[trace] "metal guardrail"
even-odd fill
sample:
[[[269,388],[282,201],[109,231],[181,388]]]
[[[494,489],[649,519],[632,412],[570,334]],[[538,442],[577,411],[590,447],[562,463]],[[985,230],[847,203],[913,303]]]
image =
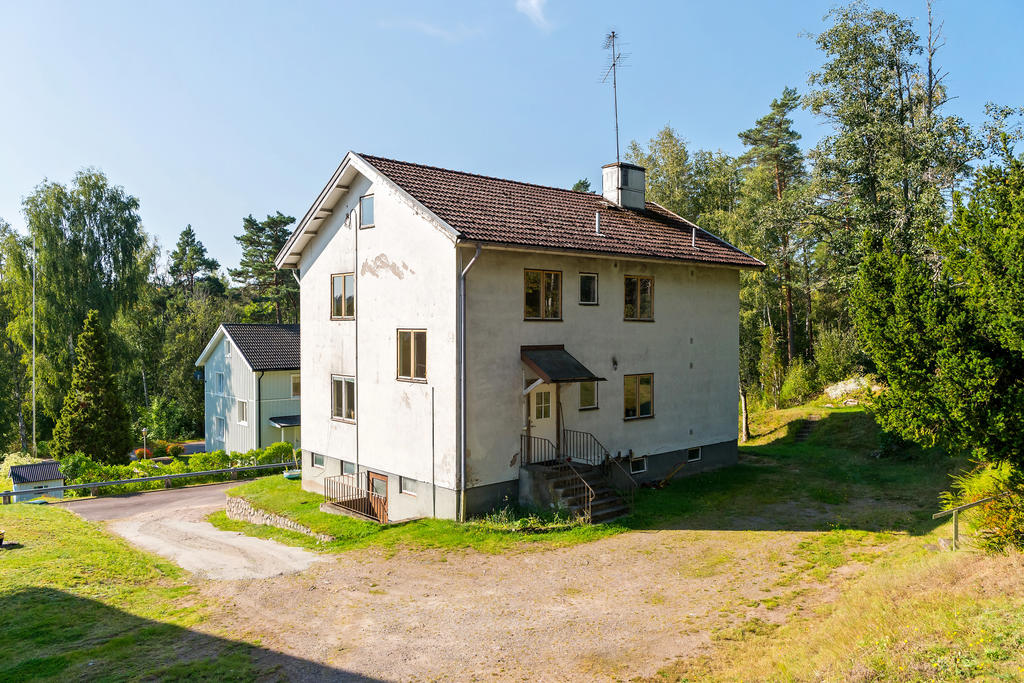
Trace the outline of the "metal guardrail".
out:
[[[294,462],[265,464],[195,472],[178,473],[145,477],[130,479],[67,485],[42,489],[29,489],[16,491],[12,490],[0,492],[0,497],[4,505],[11,504],[11,497],[36,497],[57,491],[88,489],[92,490],[111,486],[158,481],[168,481],[180,479],[224,474],[235,475],[240,472],[255,471],[269,469],[294,467]]]
[[[959,513],[964,510],[1016,493],[1016,491],[1007,491],[997,495],[988,497],[933,514],[932,518],[937,519],[948,515],[952,515],[954,528],[953,534],[952,549],[957,550],[959,542]]]

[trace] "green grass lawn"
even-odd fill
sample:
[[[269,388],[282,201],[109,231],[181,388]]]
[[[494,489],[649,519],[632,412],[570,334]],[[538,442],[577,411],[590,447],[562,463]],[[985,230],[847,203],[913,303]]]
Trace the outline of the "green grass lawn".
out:
[[[936,526],[930,514],[939,509],[938,495],[948,486],[948,476],[961,462],[911,448],[886,459],[872,456],[878,441],[878,427],[862,407],[827,409],[821,401],[791,409],[757,414],[753,426],[756,437],[741,449],[741,464],[693,477],[679,477],[663,489],[640,489],[632,515],[605,525],[534,524],[526,531],[488,517],[466,523],[429,519],[387,526],[319,511],[323,496],[302,491],[298,482],[272,477],[251,481],[229,491],[229,495],[242,496],[255,506],[289,518],[337,540],[323,544],[303,534],[230,520],[221,511],[210,518],[217,527],[329,552],[374,546],[392,549],[399,547],[470,548],[488,552],[567,545],[585,542],[630,530],[669,527],[702,529],[831,530],[925,533]],[[822,415],[807,441],[793,443],[801,419],[811,414]]]
[[[229,490],[228,495],[243,497],[255,506],[289,518],[300,523],[315,532],[333,536],[335,541],[321,543],[307,535],[267,526],[250,524],[228,519],[224,512],[215,513],[209,520],[221,529],[240,531],[255,536],[275,539],[293,545],[329,552],[369,547],[395,549],[399,547],[428,548],[470,548],[485,552],[500,552],[523,546],[552,547],[590,541],[625,530],[621,525],[590,525],[570,523],[563,519],[532,519],[526,529],[517,528],[517,524],[528,521],[495,516],[465,523],[436,519],[424,519],[389,525],[383,525],[346,516],[320,512],[319,507],[324,500],[322,495],[303,491],[297,481],[289,481],[281,477],[268,477],[248,482]]]
[[[0,507],[0,529],[6,530],[6,544],[0,552],[0,681],[63,680],[110,680],[161,679],[250,680],[255,674],[252,646],[189,631],[202,620],[206,610],[183,579],[182,569],[134,549],[72,513],[56,507],[16,504]]]

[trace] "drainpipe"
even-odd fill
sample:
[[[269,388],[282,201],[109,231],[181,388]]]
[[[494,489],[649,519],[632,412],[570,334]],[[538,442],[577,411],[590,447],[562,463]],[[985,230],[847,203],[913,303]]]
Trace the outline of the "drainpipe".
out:
[[[256,392],[256,448],[261,450],[262,446],[261,412],[261,384],[265,371],[261,371],[257,379]]]
[[[459,504],[460,508],[458,517],[459,521],[465,521],[466,515],[466,440],[467,436],[466,415],[467,374],[466,368],[466,277],[481,253],[481,247],[478,243],[473,257],[461,272],[459,280],[458,299],[459,330],[458,341],[459,395],[460,417],[460,439]]]

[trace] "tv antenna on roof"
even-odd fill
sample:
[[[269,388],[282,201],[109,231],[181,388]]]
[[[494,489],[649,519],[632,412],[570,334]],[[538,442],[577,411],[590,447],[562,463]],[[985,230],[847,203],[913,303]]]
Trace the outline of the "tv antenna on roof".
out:
[[[617,108],[617,69],[627,55],[617,51],[616,42],[619,36],[613,29],[605,38],[604,49],[609,49],[611,57],[609,65],[602,80],[602,84],[606,82],[610,74],[613,82],[613,93],[615,120],[616,146],[616,162],[620,162],[620,154],[619,131]]]

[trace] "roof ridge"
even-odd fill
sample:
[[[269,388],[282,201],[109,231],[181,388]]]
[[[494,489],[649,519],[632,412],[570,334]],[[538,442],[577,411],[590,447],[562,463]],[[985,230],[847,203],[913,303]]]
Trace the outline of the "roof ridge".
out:
[[[373,159],[433,170],[446,172],[488,180],[504,182],[520,185],[584,196],[603,198],[600,194],[593,192],[583,192],[570,189],[493,176],[426,164],[355,152],[359,156],[367,160]]]

